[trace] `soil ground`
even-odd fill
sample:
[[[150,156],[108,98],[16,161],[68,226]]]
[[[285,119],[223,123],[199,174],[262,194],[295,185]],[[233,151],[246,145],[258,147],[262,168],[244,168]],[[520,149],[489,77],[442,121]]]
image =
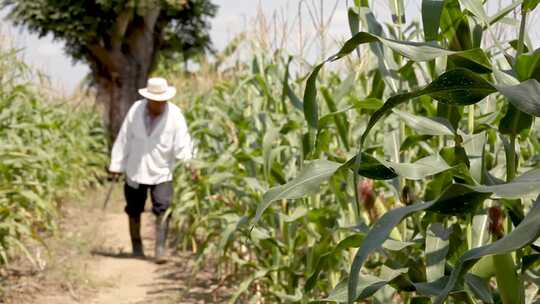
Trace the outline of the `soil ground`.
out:
[[[153,304],[184,303],[221,303],[226,302],[228,291],[219,285],[213,267],[206,266],[201,270],[195,271],[193,254],[186,252],[179,252],[169,249],[169,261],[162,265],[155,264],[152,260],[154,242],[153,231],[154,216],[148,211],[143,214],[143,240],[147,259],[137,259],[130,256],[131,247],[128,230],[128,220],[123,211],[123,199],[120,185],[116,186],[106,211],[102,211],[102,204],[105,197],[105,191],[94,191],[82,201],[64,203],[62,220],[58,232],[45,240],[47,250],[37,245],[32,251],[35,258],[33,265],[26,258],[16,258],[0,275],[4,295],[0,295],[0,303],[25,303],[70,304],[74,303],[95,304],[114,304],[148,303]],[[147,202],[147,211],[151,202]]]

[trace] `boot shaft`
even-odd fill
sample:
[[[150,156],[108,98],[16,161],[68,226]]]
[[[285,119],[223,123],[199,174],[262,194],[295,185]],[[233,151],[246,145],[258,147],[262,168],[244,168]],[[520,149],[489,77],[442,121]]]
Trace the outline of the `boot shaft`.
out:
[[[138,217],[129,217],[129,226],[130,236],[132,240],[140,240],[141,238],[141,233],[140,235],[141,227],[141,218],[140,216]]]
[[[165,262],[164,258],[169,224],[170,218],[167,216],[161,215],[157,215],[155,223],[155,236],[156,240],[155,249],[155,257],[157,263],[161,263]]]
[[[141,233],[141,220],[140,216],[136,217],[129,217],[129,227],[130,235],[132,246],[132,251],[134,256],[144,256],[143,246],[142,242]]]

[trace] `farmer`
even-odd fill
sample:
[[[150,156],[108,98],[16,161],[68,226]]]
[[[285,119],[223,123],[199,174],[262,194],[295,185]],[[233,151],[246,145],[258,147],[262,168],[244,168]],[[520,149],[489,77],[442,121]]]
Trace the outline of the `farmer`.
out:
[[[149,191],[152,202],[152,212],[156,215],[155,228],[155,262],[160,263],[166,262],[164,257],[169,218],[165,213],[170,205],[173,193],[173,171],[176,160],[187,160],[191,158],[192,150],[191,140],[184,117],[180,109],[169,101],[176,93],[176,89],[168,85],[166,80],[162,78],[150,78],[147,83],[147,87],[139,90],[139,94],[145,98],[134,103],[127,114],[113,146],[109,170],[113,178],[118,178],[121,174],[125,173],[124,193],[126,201],[125,211],[129,217],[129,226],[133,255],[139,257],[144,257],[143,245],[140,232],[141,222],[141,217]]]

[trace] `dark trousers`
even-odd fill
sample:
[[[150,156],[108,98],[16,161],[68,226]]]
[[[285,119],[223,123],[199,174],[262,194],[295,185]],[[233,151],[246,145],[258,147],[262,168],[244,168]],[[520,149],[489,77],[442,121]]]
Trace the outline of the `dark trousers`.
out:
[[[125,212],[131,217],[135,217],[140,216],[144,209],[148,193],[150,192],[152,204],[152,211],[155,215],[159,215],[163,213],[167,210],[171,203],[173,192],[172,182],[171,181],[155,185],[148,185],[140,184],[138,188],[136,189],[130,186],[126,182],[124,185],[124,192],[126,203]]]

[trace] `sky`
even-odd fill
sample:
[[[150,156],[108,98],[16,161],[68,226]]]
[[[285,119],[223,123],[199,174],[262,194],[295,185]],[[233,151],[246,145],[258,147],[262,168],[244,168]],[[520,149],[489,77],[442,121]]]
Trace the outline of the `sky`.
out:
[[[266,35],[257,38],[266,37],[277,44],[283,41],[279,39],[285,31],[290,41],[284,45],[292,53],[299,53],[301,48],[299,42],[299,16],[301,14],[304,46],[312,54],[314,49],[320,54],[321,43],[310,43],[317,38],[314,25],[310,17],[310,13],[305,3],[302,7],[299,14],[299,0],[213,0],[219,7],[218,14],[212,21],[211,37],[217,50],[223,49],[229,40],[243,30],[256,28],[264,30],[258,30]],[[62,42],[54,41],[50,36],[41,38],[13,26],[2,18],[7,12],[0,10],[0,33],[7,33],[15,42],[18,47],[22,48],[21,53],[27,62],[49,75],[54,86],[60,90],[68,93],[73,91],[82,78],[88,73],[88,68],[83,64],[78,63],[74,64],[70,58],[64,54]],[[325,20],[327,20],[336,2],[336,10],[326,29],[327,44],[326,53],[331,52],[338,44],[346,39],[349,32],[346,9],[348,0],[303,0],[310,3],[324,4]],[[420,9],[420,0],[406,0],[406,14],[409,20],[419,19]],[[387,1],[378,0],[375,9],[375,15],[382,20],[390,20]],[[262,18],[259,12],[263,12],[266,17]],[[540,31],[531,31],[537,35]],[[271,25],[279,23],[279,27]],[[529,28],[537,28],[536,25]]]

